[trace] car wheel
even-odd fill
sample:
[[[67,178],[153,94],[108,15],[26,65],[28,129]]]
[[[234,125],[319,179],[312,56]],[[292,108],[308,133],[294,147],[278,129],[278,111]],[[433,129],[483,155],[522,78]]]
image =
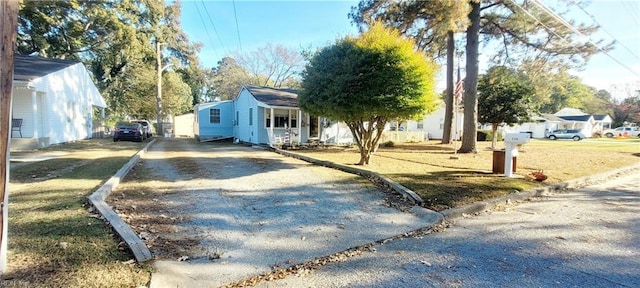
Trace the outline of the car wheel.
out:
[[[554,135],[550,135],[549,138],[551,140],[555,140],[558,138]]]
[[[581,137],[577,136],[573,136],[572,138],[574,141],[578,141],[581,140]]]
[[[605,136],[609,138],[612,138],[614,135],[611,133],[606,133]]]
[[[117,142],[119,140],[117,138],[113,138],[113,142]]]

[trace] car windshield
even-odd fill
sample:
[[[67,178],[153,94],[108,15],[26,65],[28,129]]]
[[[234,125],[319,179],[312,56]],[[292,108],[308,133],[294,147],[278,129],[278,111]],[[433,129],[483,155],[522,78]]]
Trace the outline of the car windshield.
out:
[[[117,126],[118,128],[123,129],[137,129],[139,127],[137,123],[119,123]]]

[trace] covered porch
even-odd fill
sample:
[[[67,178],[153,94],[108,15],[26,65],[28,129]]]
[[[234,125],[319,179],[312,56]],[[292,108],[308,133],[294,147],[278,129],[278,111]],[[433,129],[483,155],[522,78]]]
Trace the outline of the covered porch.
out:
[[[261,114],[263,117],[264,129],[266,132],[266,143],[271,146],[278,145],[299,145],[316,141],[319,141],[320,133],[320,117],[309,115],[298,108],[288,107],[266,106],[261,107]]]

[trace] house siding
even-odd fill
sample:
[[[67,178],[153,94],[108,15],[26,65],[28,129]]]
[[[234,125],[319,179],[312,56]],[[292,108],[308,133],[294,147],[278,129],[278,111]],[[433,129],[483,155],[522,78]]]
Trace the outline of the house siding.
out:
[[[256,119],[258,102],[247,90],[243,88],[234,102],[235,102],[235,111],[237,111],[239,115],[238,124],[236,127],[236,133],[235,137],[239,140],[245,142],[256,143],[258,140],[258,136],[256,128],[258,120]],[[249,125],[249,108],[253,108],[253,115],[250,116],[253,117],[253,125]]]
[[[46,145],[64,143],[92,137],[93,106],[106,107],[106,103],[93,83],[87,71],[81,63],[78,63],[14,87],[13,110],[12,118],[23,118],[22,130],[23,138],[32,138],[45,139]]]
[[[194,132],[196,137],[201,140],[220,138],[233,137],[234,122],[233,103],[232,101],[223,101],[221,102],[216,102],[197,105],[194,112],[198,115],[194,120],[196,123]],[[220,123],[210,123],[210,109],[220,109]]]
[[[424,116],[423,121],[423,128],[426,134],[426,139],[443,139],[444,130],[443,130],[445,114],[445,106],[443,103],[442,106],[432,113]],[[455,128],[452,132],[456,132],[460,133],[463,129],[463,113],[458,112],[457,119],[452,119],[452,128]],[[459,139],[461,136],[460,134],[457,138]],[[455,127],[457,122],[457,130]],[[417,122],[416,125],[417,128]]]

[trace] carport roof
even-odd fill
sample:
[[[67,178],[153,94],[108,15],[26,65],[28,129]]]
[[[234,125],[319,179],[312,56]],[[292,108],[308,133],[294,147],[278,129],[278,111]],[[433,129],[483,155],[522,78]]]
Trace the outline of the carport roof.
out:
[[[298,91],[294,89],[286,88],[260,87],[258,86],[245,85],[244,87],[252,94],[255,99],[265,104],[270,106],[289,107],[293,107],[298,108],[299,106],[297,96]]]
[[[21,81],[30,81],[63,69],[81,62],[74,60],[53,59],[37,56],[32,56],[16,54],[14,56],[14,80]]]

